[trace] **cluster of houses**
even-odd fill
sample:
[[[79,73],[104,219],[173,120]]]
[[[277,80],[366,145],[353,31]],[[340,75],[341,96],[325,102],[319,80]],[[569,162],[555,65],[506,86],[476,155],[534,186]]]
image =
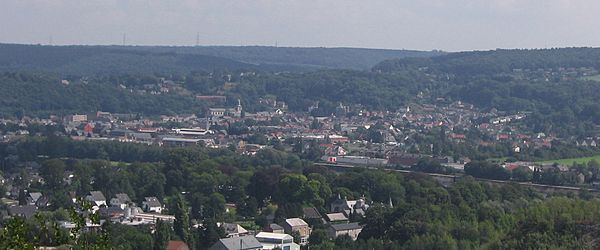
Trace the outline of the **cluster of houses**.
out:
[[[278,224],[274,223],[269,224],[260,231],[248,230],[236,223],[218,223],[217,226],[223,228],[226,234],[225,238],[221,239],[209,249],[287,249],[294,250],[308,244],[313,227],[317,223],[326,226],[328,238],[334,239],[342,235],[348,235],[352,240],[356,240],[362,229],[360,224],[352,221],[353,216],[364,216],[369,207],[364,197],[356,200],[349,200],[339,197],[331,203],[329,213],[323,215],[313,207],[303,207],[303,216],[298,218],[287,218]],[[145,197],[141,203],[137,204],[125,193],[118,193],[109,199],[100,191],[92,191],[82,197],[71,196],[72,200],[76,204],[80,198],[92,205],[92,212],[100,214],[101,222],[97,225],[90,221],[86,221],[86,229],[91,230],[101,226],[105,221],[131,226],[154,226],[158,220],[174,223],[174,216],[163,213],[163,206],[157,197]],[[16,217],[32,218],[38,210],[49,205],[48,197],[39,192],[27,192],[26,197],[26,204],[18,205],[18,200],[11,200],[7,203],[8,198],[3,200],[8,206],[7,213],[3,215],[4,219]],[[58,222],[61,227],[68,229],[74,228],[76,225],[67,220]],[[186,249],[185,243],[174,241],[169,244],[180,249]]]
[[[141,225],[154,225],[158,219],[169,222],[172,222],[176,219],[171,215],[162,214],[163,206],[157,197],[145,197],[139,206],[132,201],[127,194],[123,193],[115,194],[113,198],[107,200],[102,192],[98,191],[91,191],[84,197],[79,197],[92,204],[92,211],[100,214],[101,219],[121,224],[134,226]],[[39,192],[29,192],[26,197],[26,204],[18,205],[19,201],[5,199],[4,201],[8,206],[7,213],[3,218],[14,217],[32,218],[39,209],[48,206],[48,197]],[[74,227],[73,223],[66,221],[61,221],[60,225],[66,228]],[[73,195],[72,200],[75,204],[78,198]],[[99,225],[89,224],[89,227],[94,227]]]
[[[259,232],[252,233],[239,225],[226,223],[220,224],[226,231],[226,238],[221,239],[208,249],[215,250],[260,249],[268,250],[273,249],[281,249],[298,250],[309,243],[309,237],[313,229],[311,223],[321,223],[326,225],[327,235],[331,240],[346,234],[351,240],[356,240],[362,230],[362,226],[356,222],[350,222],[350,217],[354,215],[363,216],[369,207],[363,196],[357,200],[349,200],[339,197],[330,204],[330,212],[323,216],[313,207],[307,207],[303,208],[303,218],[288,218],[282,221],[280,224],[272,223],[268,225]],[[295,240],[293,235],[295,235],[299,238]]]

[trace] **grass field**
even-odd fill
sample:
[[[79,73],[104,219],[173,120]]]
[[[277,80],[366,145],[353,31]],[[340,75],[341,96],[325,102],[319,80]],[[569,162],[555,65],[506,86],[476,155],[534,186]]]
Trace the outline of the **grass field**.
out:
[[[586,80],[600,82],[600,75],[595,75],[591,76],[581,77],[582,80]]]
[[[572,158],[566,159],[562,159],[554,160],[542,161],[538,163],[558,163],[564,165],[572,166],[574,162],[578,164],[586,164],[592,160],[595,160],[600,163],[600,156],[594,156],[590,157]]]

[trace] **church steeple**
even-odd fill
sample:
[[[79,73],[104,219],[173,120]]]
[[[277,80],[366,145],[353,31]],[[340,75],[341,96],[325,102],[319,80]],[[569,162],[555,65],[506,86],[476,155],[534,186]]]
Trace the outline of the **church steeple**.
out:
[[[238,99],[238,104],[236,108],[237,113],[238,112],[242,112],[242,108],[241,101],[242,100]]]

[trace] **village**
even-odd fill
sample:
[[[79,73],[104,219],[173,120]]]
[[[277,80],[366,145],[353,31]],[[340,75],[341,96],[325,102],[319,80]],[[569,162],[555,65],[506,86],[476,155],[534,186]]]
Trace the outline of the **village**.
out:
[[[400,169],[410,169],[426,158],[461,173],[471,160],[465,155],[443,155],[440,150],[422,137],[434,130],[441,131],[444,141],[449,144],[459,145],[470,143],[484,147],[507,145],[511,154],[517,154],[526,149],[549,148],[558,140],[576,147],[597,147],[598,138],[567,139],[541,133],[534,133],[523,130],[519,122],[527,117],[527,113],[510,114],[497,111],[483,112],[468,104],[457,102],[442,104],[412,104],[395,111],[371,111],[359,106],[346,106],[340,103],[335,112],[327,117],[310,116],[310,109],[303,113],[288,112],[284,102],[261,98],[260,103],[270,105],[270,110],[254,113],[245,112],[240,100],[236,107],[214,107],[207,110],[203,117],[192,115],[163,116],[156,118],[144,118],[134,114],[114,114],[99,111],[93,114],[75,114],[63,117],[53,116],[46,119],[27,117],[17,120],[2,120],[5,130],[1,132],[3,142],[12,142],[28,136],[41,136],[40,127],[51,126],[62,128],[54,132],[55,136],[68,137],[77,141],[114,141],[163,147],[188,147],[201,146],[211,148],[231,149],[241,155],[254,156],[262,150],[273,149],[303,153],[312,150],[317,152],[314,161],[329,164]],[[355,241],[363,228],[358,222],[372,203],[364,198],[349,200],[338,195],[337,199],[330,203],[329,213],[323,214],[313,207],[303,208],[303,217],[286,218],[282,223],[275,224],[271,215],[268,228],[246,229],[241,224],[220,222],[216,225],[225,230],[226,236],[209,249],[239,249],[241,243],[245,249],[298,249],[307,243],[315,221],[327,225],[328,237],[334,239],[341,235],[347,235]],[[147,197],[139,204],[134,203],[125,192],[107,198],[101,191],[92,191],[86,194],[70,194],[73,203],[84,200],[92,204],[94,213],[98,213],[104,221],[131,226],[154,226],[158,220],[172,222],[176,219],[173,215],[163,213],[165,208],[163,202],[155,197]],[[2,195],[2,202],[7,208],[3,218],[17,217],[32,218],[36,212],[49,206],[49,201],[46,194],[19,189],[13,184],[20,176],[16,173],[6,173],[0,180],[7,192]],[[570,172],[569,168],[563,165],[519,161],[499,162],[509,172],[521,167],[532,172],[549,171]],[[197,96],[199,102],[223,103],[225,96]],[[45,182],[35,167],[26,167],[31,176],[30,182]],[[180,241],[171,241],[168,249],[183,249],[184,243]],[[66,218],[60,221],[60,226],[71,230],[75,225]],[[577,185],[586,183],[585,174],[577,173]],[[70,183],[74,173],[66,172],[63,177],[65,183]],[[88,222],[85,228],[92,230],[102,225]],[[226,211],[237,208],[235,204],[226,204]],[[299,237],[300,241],[296,244],[293,237]],[[315,103],[311,109],[317,109],[319,104]],[[394,207],[390,198],[388,206]]]

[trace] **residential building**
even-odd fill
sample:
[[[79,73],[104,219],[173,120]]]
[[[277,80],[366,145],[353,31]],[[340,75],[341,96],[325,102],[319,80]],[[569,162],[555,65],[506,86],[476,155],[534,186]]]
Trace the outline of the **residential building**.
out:
[[[244,236],[240,237],[227,238],[221,239],[209,248],[209,250],[262,250],[262,244],[253,236]]]
[[[226,237],[237,237],[247,235],[250,233],[247,230],[240,225],[235,223],[218,223],[219,225],[218,226],[224,229],[225,233],[226,233]]]
[[[120,193],[115,195],[115,198],[113,198],[110,200],[110,204],[111,206],[120,207],[118,208],[124,209],[129,206],[130,202],[131,204],[132,202],[128,195],[124,193]]]
[[[355,241],[362,230],[362,227],[357,223],[343,223],[341,224],[330,224],[328,230],[329,237],[333,239],[337,238],[339,236],[343,235],[347,235]]]
[[[34,205],[17,205],[19,206],[14,206],[8,207],[8,215],[14,217],[22,217],[28,219],[28,218],[32,218],[35,214],[38,208]]]
[[[275,233],[279,233],[283,234],[285,232],[284,228],[274,223],[272,223],[268,225],[263,229],[263,231],[268,232]]]
[[[307,223],[303,220],[299,218],[290,218],[285,220],[282,226],[283,226],[285,233],[290,234],[293,232],[298,232],[300,236],[301,240],[300,245],[306,245],[311,232],[311,229]]]
[[[338,223],[348,223],[349,219],[342,213],[337,212],[339,213],[334,213],[326,214],[326,217],[328,222],[333,224]]]
[[[91,191],[87,197],[86,195],[86,200],[93,203],[93,205],[97,206],[98,207],[103,206],[101,205],[107,206],[106,198],[105,198],[104,194],[100,191]]]
[[[284,250],[299,250],[300,246],[293,241],[293,237],[287,234],[277,233],[264,232],[260,232],[255,236],[258,241],[263,245],[262,249],[267,250],[274,249],[278,248]]]
[[[142,203],[143,210],[147,212],[161,213],[162,211],[162,205],[159,200],[155,197],[145,197],[145,199]]]

